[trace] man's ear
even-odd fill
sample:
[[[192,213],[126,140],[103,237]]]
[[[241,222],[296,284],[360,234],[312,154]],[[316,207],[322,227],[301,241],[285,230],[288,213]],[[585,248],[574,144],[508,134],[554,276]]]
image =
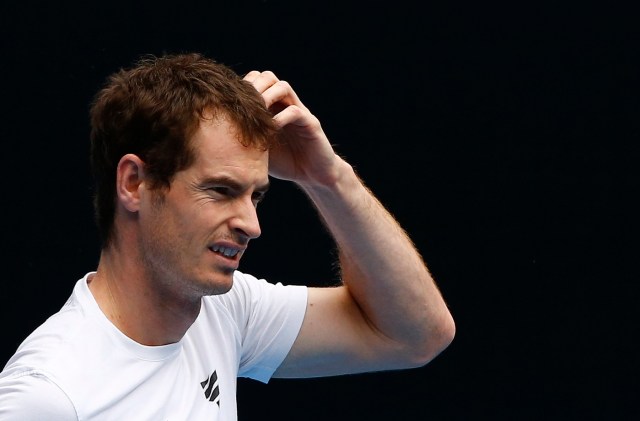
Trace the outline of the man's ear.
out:
[[[120,160],[118,164],[116,178],[116,194],[120,203],[131,212],[136,212],[139,210],[140,196],[140,189],[144,181],[144,163],[136,154],[126,154]]]

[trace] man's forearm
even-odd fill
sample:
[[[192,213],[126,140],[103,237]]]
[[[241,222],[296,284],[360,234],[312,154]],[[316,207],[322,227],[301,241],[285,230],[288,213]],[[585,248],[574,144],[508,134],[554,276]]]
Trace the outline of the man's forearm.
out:
[[[337,179],[331,186],[303,188],[316,206],[339,248],[343,280],[360,309],[372,327],[410,353],[414,353],[417,361],[428,361],[448,345],[453,338],[455,327],[447,307],[422,258],[407,235],[397,222],[360,180],[350,165],[342,162]]]

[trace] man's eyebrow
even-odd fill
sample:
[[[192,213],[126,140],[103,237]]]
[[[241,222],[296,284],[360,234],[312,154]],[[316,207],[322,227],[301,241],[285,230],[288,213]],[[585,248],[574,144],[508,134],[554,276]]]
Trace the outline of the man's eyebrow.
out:
[[[235,179],[231,177],[224,175],[219,175],[221,176],[208,177],[201,181],[201,185],[223,185],[235,190],[242,190],[246,189],[246,186],[240,183]],[[269,190],[270,186],[270,181],[255,186],[254,190],[260,192],[265,193]]]

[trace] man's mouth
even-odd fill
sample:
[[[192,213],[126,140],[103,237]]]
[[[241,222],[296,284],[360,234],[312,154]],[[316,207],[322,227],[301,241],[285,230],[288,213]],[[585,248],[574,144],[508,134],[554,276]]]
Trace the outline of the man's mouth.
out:
[[[210,250],[214,252],[222,255],[226,257],[231,258],[235,257],[241,250],[239,249],[226,247],[215,245],[211,247],[210,246]]]

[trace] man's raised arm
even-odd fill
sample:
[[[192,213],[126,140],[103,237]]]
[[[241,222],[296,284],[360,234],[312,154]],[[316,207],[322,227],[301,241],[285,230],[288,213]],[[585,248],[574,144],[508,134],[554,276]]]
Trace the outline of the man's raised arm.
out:
[[[359,178],[352,167],[334,152],[317,119],[302,103],[287,82],[278,80],[274,73],[253,71],[245,77],[262,93],[266,103],[275,113],[274,119],[282,129],[283,145],[270,152],[270,175],[295,182],[311,199],[338,246],[343,286],[331,288],[310,288],[307,312],[299,335],[290,353],[275,374],[279,377],[296,377],[319,376],[417,367],[426,364],[448,346],[455,334],[455,324],[444,300],[422,258],[410,239],[394,218],[381,204]]]

